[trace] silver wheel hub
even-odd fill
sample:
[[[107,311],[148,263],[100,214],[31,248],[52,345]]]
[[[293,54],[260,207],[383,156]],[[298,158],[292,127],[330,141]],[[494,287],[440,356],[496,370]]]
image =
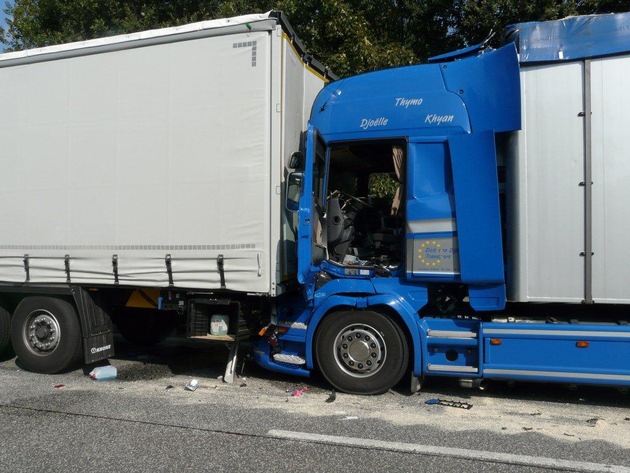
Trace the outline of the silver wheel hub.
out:
[[[36,310],[28,316],[25,328],[25,336],[27,344],[31,351],[37,354],[47,354],[55,350],[58,346],[61,333],[59,323],[53,314],[44,310]]]
[[[370,326],[361,324],[354,324],[341,330],[335,339],[336,360],[339,367],[348,374],[354,377],[368,377],[373,375],[381,369],[386,357],[386,348],[384,340],[380,332]]]

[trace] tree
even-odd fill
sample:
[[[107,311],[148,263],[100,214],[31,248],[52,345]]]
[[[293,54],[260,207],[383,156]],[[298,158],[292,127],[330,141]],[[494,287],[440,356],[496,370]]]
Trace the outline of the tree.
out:
[[[517,22],[555,19],[570,15],[609,12],[621,12],[629,10],[627,0],[317,0],[142,0],[131,2],[121,0],[15,0],[14,5],[5,0],[5,12],[12,17],[5,32],[0,29],[0,40],[10,51],[113,35],[274,9],[285,11],[298,34],[312,54],[340,76],[424,61],[429,57],[482,41],[492,29],[498,34],[495,43],[506,25]]]
[[[457,35],[461,41],[467,44],[475,44],[485,39],[491,30],[497,33],[495,44],[499,41],[501,33],[506,26],[515,23],[533,21],[542,21],[559,19],[569,16],[599,13],[609,13],[624,12],[630,9],[627,0],[531,0],[527,1],[507,0],[460,0],[458,9],[459,15],[457,22]]]

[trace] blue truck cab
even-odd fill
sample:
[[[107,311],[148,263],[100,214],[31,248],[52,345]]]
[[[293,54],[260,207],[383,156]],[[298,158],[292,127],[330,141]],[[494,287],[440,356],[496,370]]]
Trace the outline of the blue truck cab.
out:
[[[297,276],[301,294],[279,298],[274,318],[253,350],[258,364],[276,371],[307,376],[317,368],[336,389],[354,393],[373,394],[386,391],[411,371],[413,387],[427,375],[458,377],[474,383],[486,378],[626,385],[630,384],[630,333],[626,324],[591,324],[601,316],[588,311],[585,321],[571,325],[548,323],[554,319],[544,307],[534,318],[517,315],[532,311],[509,303],[506,293],[507,236],[505,158],[501,155],[522,125],[521,69],[516,43],[510,42],[496,50],[479,46],[438,57],[426,64],[372,72],[333,82],[321,91],[313,105],[303,151],[293,156],[291,173],[287,179],[287,211],[297,213]],[[559,311],[569,320],[573,315],[572,308]],[[611,368],[610,358],[618,360]]]

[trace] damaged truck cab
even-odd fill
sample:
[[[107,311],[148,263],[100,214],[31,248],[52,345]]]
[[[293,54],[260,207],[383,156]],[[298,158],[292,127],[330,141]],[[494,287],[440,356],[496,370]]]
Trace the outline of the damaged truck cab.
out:
[[[628,386],[630,382],[629,282],[625,219],[616,209],[630,206],[630,195],[619,179],[628,174],[628,150],[618,139],[629,122],[627,97],[619,80],[630,73],[630,14],[570,18],[555,22],[519,24],[511,28],[505,46],[495,50],[478,46],[435,58],[428,64],[367,73],[328,84],[315,100],[306,134],[304,153],[293,160],[288,183],[301,183],[301,193],[285,206],[297,214],[298,277],[303,298],[278,299],[277,314],[254,350],[257,361],[271,370],[306,375],[317,367],[331,384],[341,391],[372,394],[386,391],[411,371],[411,389],[417,389],[425,376],[458,377],[464,386],[478,385],[483,379],[547,381]]]
[[[453,55],[437,63],[380,71],[333,82],[317,96],[309,123],[304,155],[293,161],[296,168],[289,180],[302,182],[298,205],[286,203],[297,212],[298,257],[297,274],[305,301],[298,311],[293,299],[285,310],[280,303],[275,325],[277,344],[270,355],[268,345],[259,344],[255,359],[273,369],[304,374],[317,365],[329,381],[340,390],[355,392],[383,392],[401,379],[410,361],[416,376],[423,373],[423,339],[433,323],[417,314],[428,305],[445,310],[447,306],[460,307],[467,297],[471,307],[478,311],[503,310],[506,299],[495,134],[520,129],[519,68],[514,44],[496,50],[464,52],[466,58]],[[470,369],[474,356],[464,343],[456,351],[462,373]],[[451,370],[440,353],[428,355],[433,370]]]

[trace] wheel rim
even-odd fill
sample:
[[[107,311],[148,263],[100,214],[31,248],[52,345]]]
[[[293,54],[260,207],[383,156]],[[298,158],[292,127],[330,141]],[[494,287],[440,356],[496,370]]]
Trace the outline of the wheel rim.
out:
[[[44,356],[51,354],[58,347],[61,334],[60,326],[58,320],[51,312],[41,309],[29,313],[24,326],[24,337],[25,345],[33,354]]]
[[[342,329],[335,338],[335,359],[339,367],[346,373],[351,376],[358,378],[363,378],[372,376],[382,368],[386,357],[386,345],[381,333],[369,325],[359,324],[353,324]]]

